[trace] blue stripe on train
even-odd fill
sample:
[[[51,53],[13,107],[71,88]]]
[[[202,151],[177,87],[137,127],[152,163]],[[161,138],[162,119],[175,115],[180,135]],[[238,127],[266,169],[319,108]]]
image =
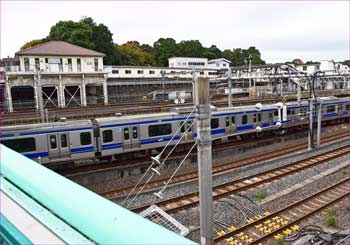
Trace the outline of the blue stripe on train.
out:
[[[111,149],[119,148],[123,147],[123,143],[114,143],[112,144],[106,144],[102,145],[102,150],[106,150]]]
[[[249,129],[253,129],[253,125],[246,125],[242,126],[237,126],[236,129],[237,131],[248,130]]]
[[[173,140],[177,140],[180,139],[180,136],[176,135],[172,140],[172,136],[161,137],[146,139],[141,140],[141,144],[146,144],[157,143],[167,141]]]
[[[68,132],[73,131],[86,130],[90,130],[93,128],[89,127],[84,127],[86,128],[75,128],[71,129],[57,130],[38,131],[39,132],[30,132],[20,133],[21,136],[31,135],[44,134],[53,133]]]
[[[328,117],[333,117],[339,115],[336,113],[327,113],[322,115],[324,116],[323,117],[327,118]]]
[[[88,146],[86,147],[73,148],[69,151],[73,154],[81,153],[85,152],[89,152],[94,151],[94,146]]]
[[[48,152],[40,152],[36,153],[32,153],[22,154],[25,156],[32,159],[40,157],[48,157]]]

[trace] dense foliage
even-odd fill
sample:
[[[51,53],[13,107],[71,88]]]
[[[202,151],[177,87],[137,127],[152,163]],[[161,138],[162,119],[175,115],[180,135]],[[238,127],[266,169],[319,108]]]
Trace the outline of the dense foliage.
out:
[[[244,49],[239,48],[230,50],[228,49],[221,51],[215,44],[208,47],[204,47],[199,40],[183,40],[178,43],[172,38],[159,38],[152,46],[147,44],[141,44],[136,41],[130,41],[124,44],[119,45],[113,43],[113,35],[105,24],[96,24],[91,17],[83,17],[79,22],[69,21],[60,21],[51,27],[49,34],[46,38],[29,41],[21,47],[21,50],[27,48],[52,40],[60,40],[100,52],[105,53],[104,64],[127,65],[138,65],[143,66],[147,65],[168,66],[168,58],[176,56],[183,57],[201,57],[210,59],[225,58],[231,61],[233,66],[243,65],[248,64],[249,60],[254,64],[263,64],[266,62],[261,59],[261,55],[258,49],[251,47]]]

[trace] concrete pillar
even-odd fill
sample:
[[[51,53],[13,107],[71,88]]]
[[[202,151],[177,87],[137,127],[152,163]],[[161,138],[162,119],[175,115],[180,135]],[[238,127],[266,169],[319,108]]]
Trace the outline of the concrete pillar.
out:
[[[231,70],[232,69],[228,68],[228,90],[229,88],[228,95],[228,104],[229,108],[232,108],[232,85],[231,74]]]
[[[108,96],[107,85],[107,81],[105,77],[105,80],[103,82],[103,89],[104,103],[106,106],[108,103]]]
[[[311,98],[309,101],[309,130],[308,145],[308,149],[311,150],[315,148],[314,143],[314,138],[313,121],[313,101]]]
[[[59,80],[58,95],[58,103],[60,108],[64,108],[65,106],[65,102],[64,87],[62,84],[62,78],[60,74],[59,76]]]
[[[197,113],[196,116],[196,121],[198,140],[197,150],[198,162],[200,209],[200,237],[201,244],[213,244],[213,208],[212,185],[212,163],[211,128],[209,96],[209,79],[207,78],[197,77],[195,85],[195,96]]]
[[[322,118],[322,105],[321,100],[318,105],[318,112],[317,116],[318,114],[317,129],[317,146],[319,149],[321,142],[321,128],[322,120],[321,122]]]
[[[85,76],[83,73],[82,78],[81,93],[81,104],[84,108],[85,107],[87,106],[86,91]]]
[[[8,112],[13,112],[13,107],[12,98],[11,89],[8,78],[6,77],[5,83],[6,93],[5,92],[7,101]]]

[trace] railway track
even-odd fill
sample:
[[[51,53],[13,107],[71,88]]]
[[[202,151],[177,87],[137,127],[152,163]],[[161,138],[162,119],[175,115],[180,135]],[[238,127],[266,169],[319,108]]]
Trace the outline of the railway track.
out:
[[[350,153],[350,146],[344,146],[337,149],[328,151],[314,156],[282,166],[253,175],[241,178],[228,183],[223,184],[213,187],[213,199],[216,200],[233,194],[239,192],[254,188],[255,187],[296,173],[313,167],[348,154]],[[155,204],[167,213],[176,213],[180,211],[195,207],[199,204],[199,192],[194,192],[185,195],[156,202]],[[138,213],[149,207],[149,204],[134,208],[130,209]]]
[[[214,238],[214,244],[258,244],[264,242],[273,237],[277,234],[276,239],[283,239],[283,236],[286,236],[292,232],[298,230],[298,223],[323,210],[333,204],[350,195],[350,178],[346,178],[341,181],[318,192],[299,201],[293,203],[272,213],[267,212],[263,217],[261,216],[241,227],[227,230],[220,231],[221,235]]]
[[[241,160],[237,160],[224,164],[214,166],[212,171],[213,175],[217,175],[226,172],[231,171],[236,168],[244,166],[251,165],[261,162],[269,160],[289,154],[298,151],[305,149],[308,145],[305,143],[298,144],[292,145],[277,151],[272,151],[265,154],[256,154],[252,156],[245,158]],[[175,176],[170,183],[171,184],[179,183],[187,181],[194,180],[198,178],[198,170],[193,171],[178,175]],[[100,194],[108,199],[112,199],[120,196],[127,195],[134,188],[131,187],[124,188],[110,191]],[[168,179],[168,177],[149,182],[144,188],[144,190],[152,189],[163,186]],[[350,133],[344,135],[344,132],[342,132],[326,137],[322,138],[322,143],[326,143],[341,138],[350,137]],[[139,191],[143,185],[141,183],[140,187],[136,188],[135,191]]]
[[[172,108],[177,107],[181,107],[192,106],[192,103],[179,104],[175,104],[170,101],[136,101],[134,102],[121,102],[117,104],[107,105],[97,105],[86,107],[76,107],[60,109],[54,108],[48,110],[49,118],[53,118],[56,114],[57,118],[65,117],[68,119],[87,119],[92,117],[113,116],[117,113],[128,114],[136,114],[168,111]],[[2,115],[2,125],[9,125],[17,123],[31,122],[36,124],[37,118],[36,111],[27,111],[19,111],[11,113],[6,113]],[[259,102],[277,102],[279,98],[260,98],[256,99],[240,99],[233,101],[233,105],[247,105]],[[227,101],[218,100],[212,102],[214,106],[221,107],[227,106]]]

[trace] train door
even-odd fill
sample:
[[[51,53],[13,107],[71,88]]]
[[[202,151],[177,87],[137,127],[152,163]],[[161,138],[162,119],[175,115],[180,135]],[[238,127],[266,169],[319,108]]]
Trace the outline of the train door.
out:
[[[50,134],[48,135],[49,149],[49,157],[50,159],[63,158],[67,158],[70,156],[69,143],[68,145],[69,140],[68,135],[67,133],[59,133],[55,134]]]
[[[226,135],[230,135],[232,132],[231,126],[230,117],[226,116],[228,117],[225,117],[225,131]]]
[[[137,126],[131,126],[127,127],[123,127],[122,131],[123,135],[124,150],[125,149],[131,149],[138,148],[140,147],[139,132],[139,127]]]

